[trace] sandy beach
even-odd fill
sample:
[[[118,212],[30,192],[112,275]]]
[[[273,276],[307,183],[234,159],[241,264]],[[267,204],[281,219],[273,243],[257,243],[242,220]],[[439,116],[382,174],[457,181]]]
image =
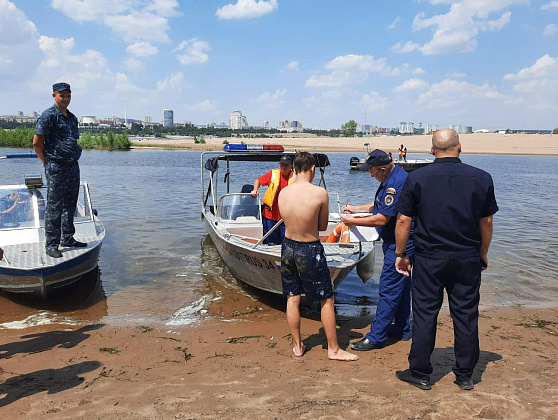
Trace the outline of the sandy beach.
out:
[[[294,135],[288,138],[286,134],[280,138],[240,138],[226,139],[231,143],[260,144],[264,143],[281,144],[288,151],[300,150],[330,152],[334,151],[343,152],[364,152],[364,143],[370,143],[372,149],[378,148],[397,156],[397,151],[400,145],[404,144],[408,151],[408,158],[412,159],[412,153],[430,153],[431,139],[430,135],[404,136],[387,136],[342,138],[322,137],[309,137],[301,135]],[[558,155],[558,135],[473,133],[460,135],[460,140],[462,144],[462,153],[487,154],[518,154],[541,155]],[[170,137],[166,139],[154,139],[132,140],[135,147],[180,148],[195,150],[222,150],[224,138],[207,138],[205,144],[195,143],[192,138]]]
[[[461,391],[453,382],[453,329],[446,307],[439,318],[438,338],[433,356],[433,390],[423,391],[396,380],[395,371],[406,368],[410,342],[393,342],[380,350],[359,353],[360,360],[355,362],[334,362],[327,359],[325,336],[315,313],[308,313],[303,319],[302,330],[307,352],[303,357],[294,357],[282,302],[270,305],[224,288],[215,291],[224,298],[213,303],[208,318],[198,325],[178,328],[158,326],[122,326],[85,323],[76,326],[60,325],[39,326],[22,330],[0,330],[0,405],[4,418],[43,419],[295,419],[350,419],[371,418],[410,419],[552,419],[558,417],[558,313],[557,309],[495,308],[482,310],[480,322],[481,357],[474,374],[474,391]],[[362,317],[339,324],[338,335],[342,348],[362,337],[369,328],[370,317]]]

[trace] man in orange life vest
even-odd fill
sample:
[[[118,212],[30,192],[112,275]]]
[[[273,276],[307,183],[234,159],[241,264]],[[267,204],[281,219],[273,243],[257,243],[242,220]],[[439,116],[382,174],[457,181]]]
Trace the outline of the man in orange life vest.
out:
[[[263,215],[263,232],[264,236],[276,223],[282,219],[279,209],[278,202],[279,192],[296,179],[292,170],[293,166],[292,157],[289,155],[282,155],[279,164],[279,169],[271,170],[255,180],[251,194],[254,197],[258,195],[260,186],[269,186],[263,200],[264,206]],[[282,223],[263,242],[267,244],[281,244],[285,235],[285,227]]]

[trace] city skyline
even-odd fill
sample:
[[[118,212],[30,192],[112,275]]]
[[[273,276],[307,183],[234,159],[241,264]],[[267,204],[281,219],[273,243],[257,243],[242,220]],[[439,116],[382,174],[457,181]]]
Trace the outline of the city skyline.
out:
[[[494,130],[506,127],[552,129],[558,126],[558,0],[504,0],[496,2],[433,0],[374,3],[358,0],[350,3],[282,0],[209,0],[193,4],[172,0],[54,0],[39,2],[0,0],[0,114],[40,112],[52,104],[51,85],[62,80],[72,84],[73,98],[70,108],[76,115],[119,116],[126,108],[128,118],[143,121],[146,115],[159,122],[162,109],[173,109],[175,122],[190,121],[196,124],[228,122],[231,111],[241,109],[251,125],[258,126],[267,121],[301,121],[304,128],[335,128],[352,119],[361,124],[397,127],[400,121],[420,121],[445,126],[454,124]]]

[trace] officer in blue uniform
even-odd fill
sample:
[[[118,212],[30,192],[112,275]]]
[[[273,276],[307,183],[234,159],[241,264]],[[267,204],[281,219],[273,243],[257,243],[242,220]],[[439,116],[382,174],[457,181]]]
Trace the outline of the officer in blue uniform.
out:
[[[341,209],[347,213],[371,212],[372,216],[356,218],[350,215],[342,215],[341,218],[346,225],[372,226],[376,228],[383,241],[382,248],[384,255],[384,261],[379,283],[379,298],[375,317],[372,322],[370,332],[362,339],[350,345],[353,350],[362,351],[383,348],[388,338],[406,340],[410,339],[410,278],[398,273],[395,268],[395,227],[397,212],[395,208],[400,193],[407,178],[407,173],[392,161],[392,157],[383,151],[377,149],[372,151],[364,164],[360,165],[359,170],[368,172],[380,183],[373,203],[358,206],[346,205]],[[414,248],[410,239],[406,249],[408,255],[412,257]]]
[[[63,255],[58,248],[59,244],[66,247],[86,247],[88,244],[74,240],[75,229],[73,224],[79,191],[80,173],[78,161],[81,155],[81,148],[77,142],[79,135],[77,117],[67,109],[71,100],[71,90],[69,84],[61,82],[53,85],[53,96],[55,104],[43,112],[36,124],[33,142],[34,148],[39,158],[43,163],[48,186],[47,203],[45,217],[46,255],[55,258],[59,258]]]
[[[443,302],[444,288],[447,292],[450,312],[454,323],[455,382],[461,389],[470,390],[474,388],[472,375],[479,358],[478,317],[478,307],[480,296],[481,271],[487,267],[488,260],[487,256],[493,230],[492,219],[498,208],[495,198],[492,177],[484,171],[462,163],[459,157],[461,146],[457,133],[449,128],[436,131],[432,139],[432,152],[436,158],[432,164],[410,173],[397,205],[398,215],[396,229],[396,269],[403,274],[408,274],[412,263],[404,251],[413,218],[416,224],[414,235],[415,250],[412,285],[413,307],[413,335],[409,358],[409,369],[395,372],[398,378],[424,390],[431,390],[430,375],[433,370],[430,360],[435,344],[438,314]]]

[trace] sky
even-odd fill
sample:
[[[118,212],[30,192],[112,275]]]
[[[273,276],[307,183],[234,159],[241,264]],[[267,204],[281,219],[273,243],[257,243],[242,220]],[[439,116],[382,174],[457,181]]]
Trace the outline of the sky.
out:
[[[458,124],[480,129],[552,129],[558,127],[558,0],[401,0],[397,1],[355,0],[0,0],[0,115],[40,112],[52,105],[52,83],[63,81],[71,84],[73,97],[69,109],[79,117],[90,114],[99,118],[114,116],[162,121],[164,107],[173,109],[175,122],[189,121],[195,124],[228,123],[231,111],[240,110],[250,125],[258,126],[267,120],[273,128],[281,120],[299,120],[305,128],[337,128],[349,120],[384,127],[396,127],[403,121],[444,126]]]

